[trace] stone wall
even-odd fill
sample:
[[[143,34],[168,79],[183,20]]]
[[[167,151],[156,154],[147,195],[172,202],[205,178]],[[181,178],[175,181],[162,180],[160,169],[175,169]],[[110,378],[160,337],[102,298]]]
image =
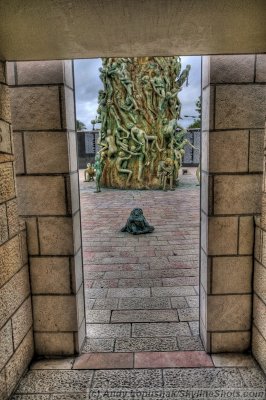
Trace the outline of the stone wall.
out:
[[[12,119],[14,135],[19,212],[26,222],[27,230],[33,309],[35,347],[37,355],[69,355],[79,351],[85,336],[85,324],[80,222],[79,187],[77,166],[73,72],[72,61],[48,61],[44,62],[31,62],[9,63],[8,76],[11,94]]]
[[[201,334],[208,352],[241,352],[249,349],[251,345],[253,260],[254,230],[254,216],[259,215],[261,211],[261,191],[263,160],[263,135],[265,119],[266,97],[265,55],[249,55],[245,56],[221,56],[203,57],[203,85],[202,159],[201,224],[201,280],[200,284]],[[261,300],[255,296],[255,318]]]
[[[32,358],[34,349],[32,330],[32,313],[28,265],[25,224],[19,222],[14,174],[14,162],[12,137],[9,89],[6,83],[5,63],[0,62],[0,395],[1,399],[8,399]]]

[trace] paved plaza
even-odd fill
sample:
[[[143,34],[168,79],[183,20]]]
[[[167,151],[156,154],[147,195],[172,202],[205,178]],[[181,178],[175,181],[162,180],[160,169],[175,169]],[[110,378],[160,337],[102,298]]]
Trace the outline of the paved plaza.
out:
[[[94,194],[94,183],[84,183],[81,175],[81,195],[86,303],[87,337],[81,356],[74,358],[36,361],[21,382],[12,400],[38,400],[119,399],[152,399],[171,398],[175,399],[210,398],[237,398],[242,399],[265,398],[265,377],[251,356],[247,354],[238,354],[209,355],[205,353],[200,339],[198,322],[199,314],[198,284],[199,274],[199,189],[193,171],[181,178],[180,186],[175,192],[147,191],[128,191],[104,189],[98,194]],[[141,236],[134,236],[120,231],[133,207],[141,207],[149,223],[155,227],[154,233]]]

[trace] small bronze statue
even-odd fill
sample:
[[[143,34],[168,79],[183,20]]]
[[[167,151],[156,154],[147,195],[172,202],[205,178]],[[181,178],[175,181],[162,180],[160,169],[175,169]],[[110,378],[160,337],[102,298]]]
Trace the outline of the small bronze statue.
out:
[[[143,214],[143,212],[141,208],[134,208],[131,212],[126,224],[121,230],[121,232],[126,232],[130,233],[134,235],[141,234],[150,233],[154,231],[154,227],[148,224]]]
[[[88,162],[87,167],[84,171],[84,182],[89,182],[94,181],[95,174],[95,170],[93,165],[90,162],[89,164]]]

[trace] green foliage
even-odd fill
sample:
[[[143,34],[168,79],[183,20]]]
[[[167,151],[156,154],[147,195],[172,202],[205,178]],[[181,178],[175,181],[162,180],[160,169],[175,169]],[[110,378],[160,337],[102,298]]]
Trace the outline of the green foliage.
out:
[[[86,126],[82,121],[76,120],[76,130],[79,131],[86,130],[87,128]]]
[[[201,106],[201,97],[200,95],[195,104],[196,107],[195,108],[196,113],[198,114],[193,123],[189,125],[188,129],[200,129],[201,127],[201,111],[202,113]]]

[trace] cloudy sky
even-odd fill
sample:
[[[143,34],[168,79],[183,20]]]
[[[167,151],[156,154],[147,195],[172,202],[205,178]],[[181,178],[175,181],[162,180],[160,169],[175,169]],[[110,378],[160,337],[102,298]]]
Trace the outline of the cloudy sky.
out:
[[[98,92],[102,87],[102,83],[99,77],[99,72],[98,70],[101,66],[101,59],[88,59],[84,60],[77,60],[74,62],[75,70],[76,103],[77,119],[83,122],[89,130],[92,128],[91,121],[96,116]],[[197,56],[186,56],[182,57],[182,66],[183,68],[189,63],[191,67],[189,78],[189,87],[184,86],[182,90],[179,94],[182,106],[182,116],[187,115],[195,115],[195,102],[200,95],[201,79],[201,57]],[[190,118],[183,118],[182,125],[187,126],[194,120]]]

